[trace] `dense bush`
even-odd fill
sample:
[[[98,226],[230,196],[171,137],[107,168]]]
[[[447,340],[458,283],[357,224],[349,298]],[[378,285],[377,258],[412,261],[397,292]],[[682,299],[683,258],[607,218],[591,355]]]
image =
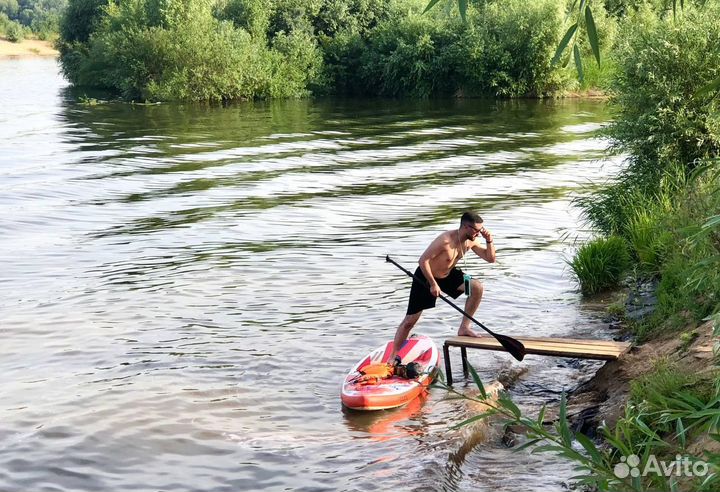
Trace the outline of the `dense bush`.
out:
[[[250,32],[254,37],[271,39],[279,34],[301,31],[317,37],[332,37],[340,33],[354,33],[365,35],[380,22],[391,18],[402,11],[402,6],[408,3],[416,3],[409,0],[266,0],[220,0],[216,7],[216,16],[221,19],[233,21],[234,25]]]
[[[441,12],[421,15],[416,11],[380,22],[365,38],[352,31],[323,41],[326,66],[333,86],[340,92],[377,95],[426,97],[436,95],[539,96],[551,94],[565,87],[570,80],[568,73],[550,64],[562,29],[563,11],[559,2],[548,0],[529,4],[516,0],[479,5],[469,10],[467,23]]]
[[[79,42],[84,43],[88,41],[91,33],[96,30],[104,13],[104,9],[108,4],[110,0],[69,0],[68,6],[63,15],[60,22],[60,36],[63,43],[67,45]]]
[[[628,155],[628,165],[613,184],[582,201],[589,220],[604,234],[624,234],[632,217],[636,215],[627,197],[638,197],[638,206],[653,198],[660,188],[673,193],[701,159],[718,155],[720,151],[720,101],[712,96],[696,97],[697,91],[720,75],[720,2],[713,0],[700,7],[689,5],[673,19],[672,12],[662,11],[658,14],[646,6],[631,14],[622,27],[615,57],[617,72],[613,86],[613,104],[617,111],[613,122],[606,131],[615,151]]]
[[[358,80],[341,82],[343,86],[353,87],[358,93],[394,96],[408,95],[414,97],[426,97],[432,94],[447,94],[457,86],[457,61],[453,60],[457,52],[457,44],[461,38],[462,26],[435,22],[431,18],[412,15],[407,17],[390,20],[380,24],[363,44],[356,69],[343,71]],[[344,58],[339,60],[340,65],[344,64]],[[471,65],[473,60],[467,60]]]
[[[629,166],[623,178],[630,185],[654,189],[668,170],[676,164],[683,165],[689,173],[699,159],[715,156],[720,152],[720,104],[716,98],[695,97],[696,92],[710,81],[720,77],[720,2],[710,0],[702,8],[689,4],[674,20],[672,15],[656,16],[646,8],[641,9],[627,21],[621,34],[617,58],[619,65],[618,75],[614,84],[614,104],[619,110],[608,132],[616,151],[630,154]]]
[[[14,21],[7,22],[5,29],[5,35],[8,41],[16,43],[22,41],[25,37],[25,31],[24,27],[20,24]]]
[[[253,38],[246,30],[235,28],[231,22],[219,20],[213,16],[213,3],[209,0],[167,0],[161,3],[153,0],[131,0],[118,5],[112,4],[106,7],[87,43],[67,43],[62,51],[63,67],[67,76],[76,84],[100,86],[111,89],[130,99],[153,100],[204,100],[243,99],[255,97],[289,97],[306,95],[308,82],[319,71],[320,55],[313,41],[300,32],[278,35],[270,47]]]
[[[467,22],[462,22],[456,12],[432,11],[421,16],[425,0],[254,0],[190,1],[188,5],[202,4],[202,15],[187,17],[181,27],[161,22],[148,10],[173,10],[174,0],[133,0],[107,6],[107,0],[72,0],[62,23],[61,59],[65,73],[73,83],[108,87],[133,98],[182,99],[227,99],[241,97],[289,97],[315,93],[426,97],[438,95],[545,96],[571,86],[572,73],[550,63],[563,29],[565,1],[545,0],[528,4],[520,0],[471,4]],[[602,12],[598,16],[601,35],[612,37],[611,21]],[[209,50],[207,63],[198,55],[201,49]]]
[[[531,2],[510,0],[501,2],[488,2],[479,10],[477,22],[484,38],[483,73],[485,84],[493,94],[505,96],[534,95],[545,95],[561,89],[570,81],[570,77],[563,77],[562,71],[550,64],[563,30],[564,11],[563,4],[550,0]]]

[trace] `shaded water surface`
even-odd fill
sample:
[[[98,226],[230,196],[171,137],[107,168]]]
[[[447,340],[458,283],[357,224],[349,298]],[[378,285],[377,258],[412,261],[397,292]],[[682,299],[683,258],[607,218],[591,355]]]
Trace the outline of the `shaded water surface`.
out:
[[[609,118],[602,104],[584,101],[538,102],[335,100],[271,102],[228,106],[79,104],[51,60],[0,60],[0,490],[494,490],[560,490],[572,467],[557,459],[506,450],[493,427],[452,431],[449,427],[477,411],[463,402],[443,401],[440,389],[402,409],[371,414],[343,412],[339,400],[340,381],[359,356],[391,337],[406,308],[409,280],[382,259],[387,252],[409,267],[438,232],[454,227],[464,208],[479,210],[495,237],[499,261],[492,266],[471,258],[466,268],[485,282],[486,293],[478,317],[495,330],[508,334],[610,337],[597,312],[582,306],[564,263],[580,230],[579,213],[570,203],[588,182],[612,174],[619,164],[602,159],[603,142],[593,134]],[[488,381],[502,371],[527,369],[512,391],[514,399],[530,411],[586,377],[591,366],[570,360],[532,357],[519,365],[505,353],[472,353],[472,361]],[[445,305],[425,313],[415,331],[432,336],[438,344],[456,331],[460,319]]]

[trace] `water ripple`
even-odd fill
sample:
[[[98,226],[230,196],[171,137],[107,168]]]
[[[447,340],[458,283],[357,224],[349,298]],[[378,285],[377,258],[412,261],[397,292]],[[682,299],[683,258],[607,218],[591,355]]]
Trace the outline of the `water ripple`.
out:
[[[3,343],[0,347],[0,490],[365,490],[379,487],[400,490],[557,490],[574,473],[565,461],[504,449],[496,425],[452,431],[450,426],[480,411],[466,402],[444,401],[438,389],[404,408],[373,414],[342,411],[338,396],[341,377],[360,354],[392,335],[406,307],[409,280],[382,260],[387,253],[409,267],[439,231],[455,227],[462,210],[478,209],[495,236],[499,261],[492,265],[470,258],[466,269],[484,282],[486,291],[478,317],[495,329],[507,334],[606,336],[598,313],[581,305],[564,261],[573,251],[573,239],[586,237],[573,199],[622,165],[621,158],[604,159],[605,142],[596,135],[609,118],[601,103],[580,101],[420,101],[335,100],[254,102],[221,107],[181,106],[79,105],[51,60],[2,60],[0,125],[4,136],[0,158],[1,205],[5,213],[0,221],[0,303]],[[530,411],[582,380],[595,366],[528,356],[512,395]],[[440,307],[426,312],[417,329],[440,342],[458,328],[456,313]],[[483,378],[489,381],[511,364],[504,353],[471,354]]]

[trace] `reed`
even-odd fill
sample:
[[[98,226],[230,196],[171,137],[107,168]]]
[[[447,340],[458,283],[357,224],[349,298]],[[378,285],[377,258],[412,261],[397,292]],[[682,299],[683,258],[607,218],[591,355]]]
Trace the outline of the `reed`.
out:
[[[591,295],[616,286],[620,283],[630,264],[630,256],[628,246],[625,240],[617,235],[606,238],[595,239],[581,246],[572,260],[568,262],[574,276],[580,284],[581,292],[585,295]]]

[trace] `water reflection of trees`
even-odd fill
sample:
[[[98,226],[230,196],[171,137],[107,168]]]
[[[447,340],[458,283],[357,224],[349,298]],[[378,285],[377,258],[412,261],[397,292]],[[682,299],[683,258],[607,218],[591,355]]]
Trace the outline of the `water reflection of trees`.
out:
[[[95,200],[93,204],[148,202],[227,189],[227,197],[206,204],[202,202],[159,213],[138,217],[93,233],[96,237],[148,233],[209,220],[225,213],[242,216],[287,206],[295,206],[312,199],[340,200],[358,197],[396,195],[427,187],[442,186],[496,176],[511,176],[528,171],[541,171],[577,159],[577,155],[556,155],[542,151],[546,146],[587,137],[561,131],[565,125],[605,121],[597,103],[581,102],[452,100],[408,101],[340,99],[259,101],[224,104],[181,104],[135,105],[113,102],[92,105],[77,103],[78,97],[103,97],[68,88],[63,91],[60,118],[66,125],[65,141],[78,156],[76,162],[89,168],[86,179],[137,178],[147,175],[147,185],[139,191],[117,192]],[[566,187],[544,184],[519,196],[512,193],[489,194],[479,191],[476,198],[458,197],[432,207],[414,224],[420,227],[442,223],[459,208],[511,207],[519,202],[553,200],[567,193]],[[376,179],[345,179],[340,173],[367,170],[367,177],[380,168],[399,169]],[[270,192],[258,192],[263,184],[288,177],[292,184]],[[303,186],[328,175],[339,176],[337,183],[319,188]],[[384,219],[360,227],[386,228]],[[425,162],[421,173],[413,173],[413,166]],[[411,220],[405,217],[390,221],[394,228],[399,220]],[[402,163],[412,164],[408,170],[399,168]],[[160,182],[152,175],[167,175]],[[261,247],[253,242],[249,249]]]

